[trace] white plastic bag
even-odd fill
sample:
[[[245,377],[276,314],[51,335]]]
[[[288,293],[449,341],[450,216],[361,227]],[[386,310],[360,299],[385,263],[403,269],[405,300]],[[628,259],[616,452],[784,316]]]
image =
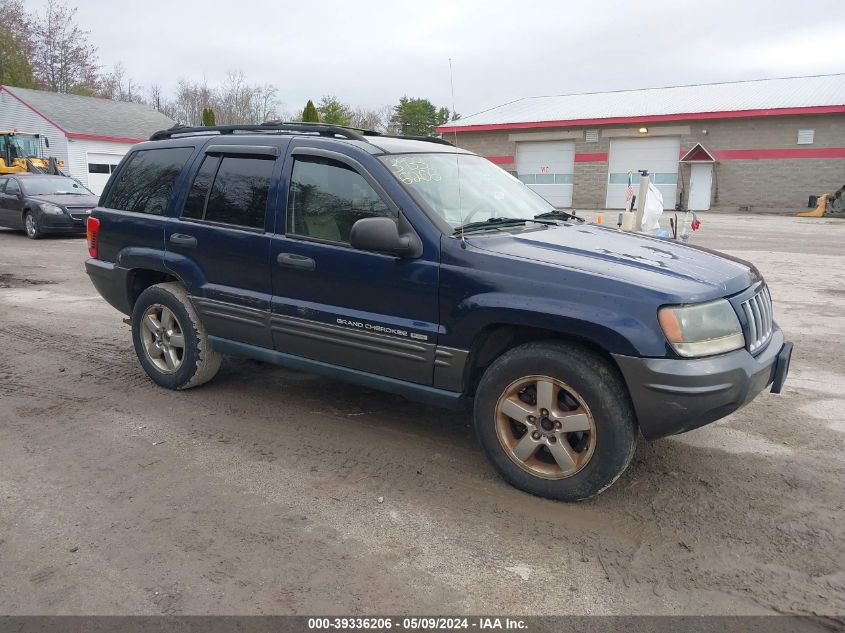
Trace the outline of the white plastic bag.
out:
[[[664,208],[662,195],[652,182],[649,182],[642,220],[642,232],[654,234],[660,229],[659,221]]]

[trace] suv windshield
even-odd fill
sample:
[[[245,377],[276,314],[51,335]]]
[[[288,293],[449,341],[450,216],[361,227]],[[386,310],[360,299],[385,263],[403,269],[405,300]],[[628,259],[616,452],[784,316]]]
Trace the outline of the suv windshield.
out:
[[[530,220],[541,214],[553,212],[554,207],[520,181],[486,159],[476,155],[455,153],[451,154],[425,153],[419,154],[385,155],[380,158],[412,194],[417,195],[435,212],[454,228],[476,222],[484,222],[493,219],[503,221],[507,219]]]
[[[95,195],[79,183],[71,178],[56,176],[57,177],[27,179],[21,178],[20,183],[25,194],[28,195],[59,195],[63,194],[72,195]]]

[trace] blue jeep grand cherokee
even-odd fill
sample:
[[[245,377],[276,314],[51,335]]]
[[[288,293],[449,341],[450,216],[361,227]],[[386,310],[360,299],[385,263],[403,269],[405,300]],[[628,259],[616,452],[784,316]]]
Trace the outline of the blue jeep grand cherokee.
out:
[[[485,159],[437,139],[399,138],[329,126],[298,124],[267,124],[256,126],[170,129],[133,148],[112,176],[88,224],[88,274],[105,300],[131,318],[134,347],[141,365],[155,383],[171,389],[186,389],[209,381],[219,369],[222,354],[235,354],[308,371],[455,409],[472,405],[477,436],[490,461],[509,483],[532,493],[564,501],[594,496],[618,479],[631,459],[639,432],[649,440],[694,429],[736,411],[768,386],[779,393],[785,379],[792,347],[774,322],[770,293],[752,264],[699,248],[586,224],[552,207],[527,187]]]

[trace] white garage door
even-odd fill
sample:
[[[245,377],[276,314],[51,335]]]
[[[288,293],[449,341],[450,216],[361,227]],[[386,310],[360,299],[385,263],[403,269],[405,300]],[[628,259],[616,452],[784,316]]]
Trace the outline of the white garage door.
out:
[[[634,172],[633,185],[635,196],[638,192],[639,175],[636,170],[647,169],[653,182],[662,193],[665,208],[673,209],[676,197],[680,146],[680,139],[676,137],[658,137],[654,138],[628,138],[612,139],[610,146],[608,183],[606,204],[609,209],[624,208],[626,204],[627,174],[629,170]]]
[[[564,142],[533,142],[517,143],[517,177],[557,208],[567,208],[572,206],[572,201],[575,147],[572,141]]]
[[[87,153],[88,183],[88,188],[92,190],[97,196],[101,194],[112,172],[123,157],[124,155],[99,153]]]

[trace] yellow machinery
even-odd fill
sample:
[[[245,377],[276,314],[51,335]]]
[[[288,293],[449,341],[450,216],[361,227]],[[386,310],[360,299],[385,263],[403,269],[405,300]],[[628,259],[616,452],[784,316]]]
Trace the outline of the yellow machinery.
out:
[[[52,157],[45,157],[42,148],[42,140],[49,149],[49,142],[46,137],[37,134],[22,132],[17,130],[7,131],[0,130],[0,174],[19,173],[23,172],[61,174],[65,163]]]
[[[845,218],[845,185],[833,193],[826,193],[818,196],[816,208],[812,210],[798,213],[797,216],[804,217]]]

